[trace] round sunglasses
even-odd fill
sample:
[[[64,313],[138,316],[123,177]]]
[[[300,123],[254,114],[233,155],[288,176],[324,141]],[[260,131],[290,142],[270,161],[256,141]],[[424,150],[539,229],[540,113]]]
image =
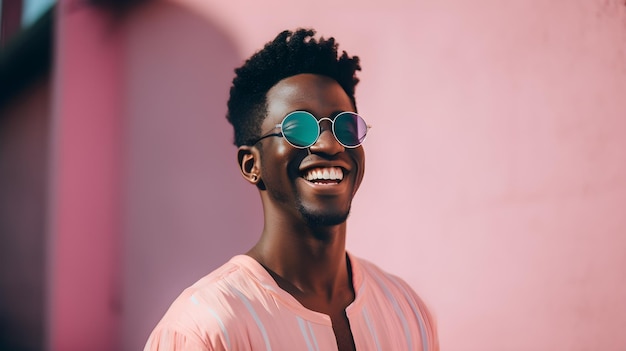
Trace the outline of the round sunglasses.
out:
[[[364,119],[354,112],[342,112],[336,115],[333,119],[327,117],[317,120],[314,115],[306,111],[295,111],[286,115],[282,122],[274,127],[280,129],[281,133],[269,133],[262,136],[253,143],[254,144],[265,138],[272,136],[283,136],[288,143],[296,148],[308,148],[314,144],[318,140],[321,131],[320,124],[323,120],[329,120],[332,125],[332,131],[335,138],[341,145],[347,148],[355,148],[361,145],[367,135],[368,129],[372,127],[367,125]]]

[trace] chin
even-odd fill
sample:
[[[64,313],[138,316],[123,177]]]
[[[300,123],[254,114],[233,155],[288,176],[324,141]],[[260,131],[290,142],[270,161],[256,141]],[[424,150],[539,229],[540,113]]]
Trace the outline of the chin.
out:
[[[347,219],[349,215],[349,209],[343,212],[330,212],[322,213],[322,211],[315,212],[300,206],[299,211],[305,220],[309,225],[313,227],[324,226],[331,226],[338,225],[344,223]]]

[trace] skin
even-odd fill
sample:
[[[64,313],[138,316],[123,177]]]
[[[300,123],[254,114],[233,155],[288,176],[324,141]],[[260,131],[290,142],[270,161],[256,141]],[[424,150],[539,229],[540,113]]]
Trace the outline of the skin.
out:
[[[364,152],[361,146],[353,149],[345,148],[334,139],[329,120],[321,123],[322,131],[318,140],[309,150],[293,148],[283,137],[267,137],[254,146],[241,146],[238,151],[238,158],[242,174],[248,181],[259,188],[264,211],[264,227],[259,241],[247,254],[257,260],[274,278],[280,287],[291,294],[304,306],[311,310],[326,314],[331,318],[339,350],[355,350],[354,342],[345,309],[355,298],[350,266],[345,250],[346,222],[352,200],[362,180],[364,172]],[[333,116],[340,111],[356,111],[345,92],[335,80],[324,76],[309,74],[300,74],[281,80],[267,92],[267,116],[261,127],[262,134],[273,130],[290,111],[307,110],[318,118]],[[344,169],[344,178],[338,185],[315,185],[302,178],[303,171],[312,167],[333,165]]]

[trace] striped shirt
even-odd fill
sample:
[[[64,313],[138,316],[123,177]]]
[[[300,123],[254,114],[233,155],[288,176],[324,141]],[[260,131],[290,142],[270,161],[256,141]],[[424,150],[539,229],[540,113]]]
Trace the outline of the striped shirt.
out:
[[[174,302],[149,337],[144,351],[237,350],[338,350],[330,316],[307,309],[288,293],[280,288],[268,272],[254,258],[240,254],[187,289]],[[346,309],[357,350],[406,350],[439,351],[435,324],[425,305],[406,282],[361,259],[349,254],[352,268],[355,299]]]

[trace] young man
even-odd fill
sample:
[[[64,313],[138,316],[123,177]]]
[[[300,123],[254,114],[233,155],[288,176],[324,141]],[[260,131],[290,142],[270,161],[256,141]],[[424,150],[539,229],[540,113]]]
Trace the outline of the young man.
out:
[[[258,188],[264,209],[264,226],[258,243],[244,255],[237,256],[187,289],[177,298],[149,338],[144,350],[439,350],[434,322],[422,301],[404,281],[345,251],[346,223],[352,200],[364,176],[364,151],[361,145],[369,127],[356,112],[354,90],[358,80],[354,73],[360,69],[358,57],[344,53],[338,57],[335,39],[315,39],[313,30],[301,30],[283,32],[237,69],[228,104],[228,119],[234,127],[240,170],[244,179]]]

